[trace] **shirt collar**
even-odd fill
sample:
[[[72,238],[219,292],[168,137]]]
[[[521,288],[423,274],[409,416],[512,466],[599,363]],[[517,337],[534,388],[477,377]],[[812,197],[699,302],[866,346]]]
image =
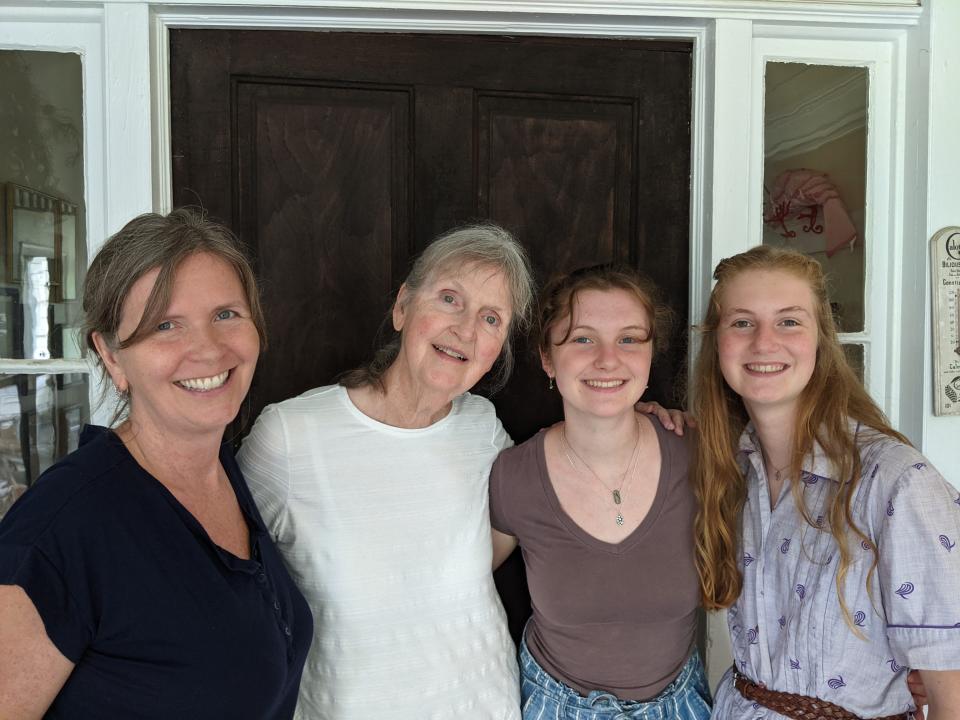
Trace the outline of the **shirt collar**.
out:
[[[758,477],[765,477],[765,473],[758,435],[752,422],[748,422],[739,439],[738,456],[745,463],[752,465]],[[808,480],[814,477],[827,479],[837,482],[834,469],[820,444],[814,438],[812,452],[804,458],[801,468],[801,479]],[[851,432],[856,433],[860,425],[852,420],[848,420]]]

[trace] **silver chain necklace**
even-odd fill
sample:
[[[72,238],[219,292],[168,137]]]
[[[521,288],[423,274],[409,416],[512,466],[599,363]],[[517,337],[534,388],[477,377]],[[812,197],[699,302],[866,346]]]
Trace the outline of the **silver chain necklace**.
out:
[[[561,445],[565,456],[572,469],[578,475],[582,474],[574,463],[571,453],[590,473],[610,495],[617,510],[615,521],[618,526],[623,526],[624,518],[619,507],[622,502],[622,493],[633,476],[639,448],[641,431],[638,419],[637,424],[637,437],[631,457],[626,469],[621,477],[619,486],[615,488],[609,487],[583,458],[579,456],[568,442],[565,435],[565,426],[561,426],[560,433]]]

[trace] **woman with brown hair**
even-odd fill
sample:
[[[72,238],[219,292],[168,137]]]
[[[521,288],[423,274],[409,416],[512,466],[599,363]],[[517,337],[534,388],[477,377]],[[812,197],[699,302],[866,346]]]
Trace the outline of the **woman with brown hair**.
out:
[[[245,398],[265,336],[257,285],[241,246],[228,229],[183,209],[165,215],[149,214],[135,218],[104,243],[88,270],[83,295],[87,349],[117,395],[117,424],[112,428],[85,426],[78,449],[47,470],[17,502],[0,523],[0,718],[36,718],[224,718],[292,718],[313,623],[305,600],[286,571],[223,435]]]
[[[655,288],[629,267],[603,265],[583,269],[557,278],[543,290],[537,340],[543,369],[562,397],[565,419],[524,443],[501,453],[490,474],[490,503],[495,567],[519,544],[523,554],[533,607],[520,652],[523,717],[532,720],[662,720],[706,720],[710,713],[710,697],[694,642],[698,616],[698,586],[691,541],[695,502],[688,479],[689,443],[634,410],[646,387],[654,354],[664,346],[668,313]]]
[[[918,669],[926,686],[931,720],[960,717],[960,553],[953,550],[960,533],[960,497],[941,475],[890,425],[848,365],[837,336],[820,264],[797,252],[761,245],[718,264],[694,374],[694,409],[701,435],[693,469],[700,506],[696,523],[696,554],[705,608],[727,608],[735,661],[718,688],[713,717],[729,720],[797,718],[906,718],[914,708],[905,678],[910,668]]]

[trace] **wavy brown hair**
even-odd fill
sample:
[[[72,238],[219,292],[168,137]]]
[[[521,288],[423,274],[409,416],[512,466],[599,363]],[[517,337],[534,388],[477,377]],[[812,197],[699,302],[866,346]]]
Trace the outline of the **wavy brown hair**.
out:
[[[552,345],[561,345],[568,339],[570,331],[569,323],[564,335],[558,342],[552,342],[550,336],[551,329],[560,321],[572,318],[574,306],[580,293],[589,290],[609,291],[617,289],[626,291],[636,299],[644,310],[651,325],[649,336],[644,340],[653,342],[654,355],[666,350],[674,315],[662,299],[661,293],[654,283],[635,269],[624,264],[612,263],[591,266],[553,277],[545,286],[540,296],[537,318],[534,330],[535,347],[540,353],[549,356]]]
[[[813,295],[818,337],[816,361],[812,376],[799,396],[789,469],[792,497],[807,523],[816,530],[829,530],[839,548],[840,560],[836,586],[841,608],[849,626],[857,632],[844,599],[843,585],[852,560],[848,539],[851,533],[873,551],[873,563],[867,578],[868,587],[877,563],[877,549],[852,519],[851,504],[862,473],[856,433],[850,429],[849,419],[857,421],[862,441],[864,432],[890,437],[908,444],[907,438],[894,430],[848,364],[835,328],[822,267],[813,259],[796,251],[768,246],[758,246],[720,262],[714,272],[715,286],[710,297],[706,317],[699,329],[702,340],[694,371],[693,407],[699,426],[699,441],[692,466],[699,509],[696,519],[696,561],[704,606],[708,609],[728,608],[739,596],[743,584],[740,563],[740,519],[746,496],[746,480],[736,460],[740,435],[749,419],[742,399],[727,384],[720,370],[717,339],[724,290],[733,279],[745,271],[777,271],[790,273],[807,283]],[[811,454],[815,442],[821,446],[832,467],[836,485],[829,503],[825,529],[818,526],[811,518],[802,496],[801,471],[804,459]]]

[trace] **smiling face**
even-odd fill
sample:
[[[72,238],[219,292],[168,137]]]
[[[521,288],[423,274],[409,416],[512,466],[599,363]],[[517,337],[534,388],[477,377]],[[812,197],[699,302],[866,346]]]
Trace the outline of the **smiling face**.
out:
[[[132,426],[157,432],[162,436],[194,437],[204,433],[220,433],[236,415],[249,388],[259,353],[259,340],[241,282],[235,270],[223,260],[209,253],[196,253],[186,258],[177,269],[166,311],[154,330],[141,341],[122,349],[110,349],[98,333],[94,339],[104,363],[116,386],[130,391],[130,422]],[[155,269],[141,276],[132,286],[124,302],[117,336],[122,339],[130,336],[138,326],[159,271]]]
[[[500,354],[508,334],[511,317],[511,300],[506,280],[502,272],[489,266],[472,264],[459,269],[440,270],[424,284],[416,294],[410,294],[406,287],[401,288],[393,313],[394,328],[402,334],[401,349],[392,369],[398,379],[411,385],[408,390],[414,394],[437,396],[442,405],[471,388],[490,370]]]
[[[721,310],[717,339],[720,369],[728,385],[741,396],[749,414],[755,419],[758,413],[781,412],[795,413],[799,397],[812,375],[816,364],[818,336],[814,296],[808,284],[796,275],[783,271],[750,270],[742,272],[728,281],[720,298]]]
[[[572,412],[607,417],[633,411],[633,406],[647,386],[653,353],[650,318],[637,297],[627,290],[616,288],[607,290],[588,289],[579,291],[572,306],[572,317],[560,318],[550,329],[550,342],[548,350],[540,353],[544,371],[554,378],[564,402],[565,416],[569,419]]]

